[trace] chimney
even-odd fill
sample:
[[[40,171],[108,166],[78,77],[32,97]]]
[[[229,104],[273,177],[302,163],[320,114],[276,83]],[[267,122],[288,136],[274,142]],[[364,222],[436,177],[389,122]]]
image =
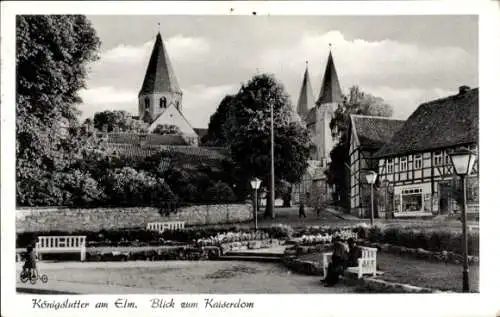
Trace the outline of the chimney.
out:
[[[469,91],[470,91],[470,87],[465,85],[463,85],[459,87],[459,95],[461,95]]]

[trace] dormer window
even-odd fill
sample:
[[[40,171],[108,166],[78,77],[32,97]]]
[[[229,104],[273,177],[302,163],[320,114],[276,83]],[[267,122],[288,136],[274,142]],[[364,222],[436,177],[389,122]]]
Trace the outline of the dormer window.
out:
[[[160,100],[160,108],[166,108],[167,103],[166,98],[167,97],[161,97]]]
[[[145,109],[149,109],[150,107],[150,102],[149,98],[145,98],[144,102],[145,104]]]

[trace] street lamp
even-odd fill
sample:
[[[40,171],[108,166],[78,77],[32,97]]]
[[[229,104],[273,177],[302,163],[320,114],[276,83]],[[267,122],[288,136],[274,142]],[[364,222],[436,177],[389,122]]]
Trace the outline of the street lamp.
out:
[[[371,214],[370,223],[373,227],[374,221],[374,185],[377,177],[377,173],[373,171],[370,171],[365,175],[367,183],[370,184],[371,190]]]
[[[463,239],[462,237],[463,247],[463,292],[470,292],[469,279],[468,248],[467,233],[466,202],[466,176],[469,175],[478,155],[474,152],[464,147],[462,147],[454,151],[450,151],[448,154],[451,160],[455,174],[459,176],[461,180],[462,190],[462,231]]]
[[[261,180],[256,177],[250,181],[252,189],[254,189],[254,198],[255,196],[254,211],[255,229],[256,232],[257,230],[257,211],[258,197],[257,192],[260,186],[261,182]]]

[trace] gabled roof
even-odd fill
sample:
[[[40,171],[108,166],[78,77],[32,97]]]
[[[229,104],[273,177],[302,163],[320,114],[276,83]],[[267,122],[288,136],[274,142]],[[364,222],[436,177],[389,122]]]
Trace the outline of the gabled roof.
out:
[[[107,144],[125,144],[136,145],[140,144],[145,145],[187,145],[186,140],[180,135],[166,134],[168,135],[150,134],[124,133],[107,133]]]
[[[330,50],[327,62],[319,96],[317,103],[319,105],[327,103],[336,103],[341,104],[343,101],[342,93],[339,82],[331,51]]]
[[[396,132],[391,141],[382,147],[375,155],[377,157],[385,157],[403,155],[418,152],[441,149],[475,143],[477,144],[479,137],[479,97],[478,88],[471,89],[462,86],[459,94],[421,104],[417,109],[407,120],[400,130]]]
[[[390,141],[396,131],[398,131],[403,125],[405,121],[391,118],[383,117],[359,115],[351,115],[351,126],[356,138],[358,139],[360,148],[368,150],[378,150],[385,144]]]
[[[309,109],[314,108],[315,104],[314,103],[314,97],[310,80],[307,65],[305,71],[301,88],[297,105],[297,112],[302,118],[306,118],[308,114]]]
[[[177,80],[170,60],[165,49],[161,35],[158,32],[148,65],[142,87],[139,93],[139,95],[161,92],[173,92],[182,93]]]

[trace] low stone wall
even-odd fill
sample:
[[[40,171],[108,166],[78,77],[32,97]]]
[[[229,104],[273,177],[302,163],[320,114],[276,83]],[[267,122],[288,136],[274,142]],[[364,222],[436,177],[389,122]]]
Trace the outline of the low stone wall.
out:
[[[201,225],[227,223],[235,223],[247,221],[253,218],[252,205],[240,204],[231,204],[229,205],[205,205],[185,207],[180,209],[177,213],[166,216],[161,216],[157,208],[144,207],[132,208],[97,208],[91,209],[57,208],[24,208],[16,211],[16,227],[17,233],[43,231],[72,231],[83,230],[94,231],[124,228],[146,227],[147,223],[152,222],[184,221],[186,225]]]

